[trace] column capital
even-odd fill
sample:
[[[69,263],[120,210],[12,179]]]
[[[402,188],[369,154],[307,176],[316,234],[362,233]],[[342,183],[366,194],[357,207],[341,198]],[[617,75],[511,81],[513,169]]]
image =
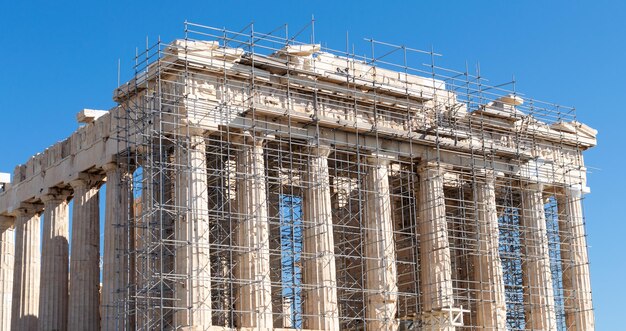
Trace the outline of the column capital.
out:
[[[494,184],[493,183],[499,178],[503,177],[505,173],[491,169],[479,169],[474,172],[475,176],[479,178],[484,179],[486,183]]]
[[[234,133],[229,136],[231,141],[239,144],[246,145],[263,146],[266,140],[270,140],[275,138],[275,136],[264,132],[253,132],[246,130],[238,133]]]
[[[70,186],[74,189],[86,188],[90,186],[89,183],[89,181],[82,179],[76,179],[69,182]]]
[[[116,171],[119,167],[117,163],[118,162],[109,162],[111,163],[107,163],[102,166],[102,169],[107,173],[114,171]]]
[[[185,136],[188,134],[192,136],[196,135],[204,135],[206,132],[206,130],[202,128],[193,125],[196,125],[196,123],[191,123],[188,118],[183,118],[180,125],[178,125],[174,128],[174,132],[180,136]]]
[[[5,229],[14,226],[15,222],[15,217],[11,216],[4,215],[0,215],[0,229]]]
[[[364,159],[366,163],[370,165],[381,166],[387,166],[393,161],[397,159],[397,156],[392,154],[384,153],[372,153],[372,154],[364,156]]]
[[[189,135],[193,137],[194,136],[199,136],[204,138],[204,136],[206,132],[207,131],[203,129],[198,127],[189,127],[188,130]]]
[[[584,187],[580,184],[574,184],[570,185],[567,185],[561,189],[564,195],[573,198],[581,199],[584,195],[590,193],[590,191],[589,187]]]
[[[326,144],[317,144],[311,143],[305,147],[305,149],[309,154],[310,156],[319,157],[328,157],[331,151],[331,146]]]
[[[420,163],[417,167],[417,173],[420,175],[426,174],[428,173],[442,175],[444,172],[452,170],[452,166],[447,164],[445,164],[435,161],[425,161]]]
[[[193,126],[186,126],[182,128],[179,132],[182,136],[189,134],[190,137],[203,137],[203,139],[206,132],[206,130],[205,129]]]
[[[43,205],[39,203],[21,203],[18,208],[12,211],[12,214],[16,216],[17,217],[29,216],[33,216],[40,213],[43,209]]]
[[[136,170],[136,166],[134,165],[130,165],[130,166],[125,164],[121,165],[119,163],[115,162],[110,162],[103,165],[102,168],[107,174],[114,171],[120,170],[124,173],[131,173],[131,174]]]
[[[69,181],[70,186],[74,189],[87,188],[95,186],[102,180],[103,182],[104,176],[95,174],[79,173],[74,180]]]
[[[541,192],[543,192],[544,188],[544,184],[539,182],[522,182],[522,188],[525,190],[533,190]]]
[[[71,195],[71,191],[69,190],[58,188],[49,188],[45,194],[41,196],[41,199],[44,204],[47,204],[53,202],[59,202],[67,200],[70,195]]]

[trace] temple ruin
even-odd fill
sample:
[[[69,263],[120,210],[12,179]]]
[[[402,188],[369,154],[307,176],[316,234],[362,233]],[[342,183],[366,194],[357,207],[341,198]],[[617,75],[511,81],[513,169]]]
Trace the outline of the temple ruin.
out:
[[[85,109],[78,114],[79,128],[68,138],[55,144],[15,168],[11,179],[0,175],[0,330],[467,330],[594,330],[594,321],[582,199],[589,192],[582,152],[596,145],[596,130],[578,121],[574,109],[532,99],[515,91],[514,85],[492,86],[479,74],[439,67],[438,54],[369,39],[370,55],[358,56],[347,46],[345,51],[330,50],[315,41],[314,34],[258,33],[252,24],[238,32],[186,22],[184,36],[172,42],[157,42],[135,56],[134,77],[113,91],[116,106],[107,111]]]

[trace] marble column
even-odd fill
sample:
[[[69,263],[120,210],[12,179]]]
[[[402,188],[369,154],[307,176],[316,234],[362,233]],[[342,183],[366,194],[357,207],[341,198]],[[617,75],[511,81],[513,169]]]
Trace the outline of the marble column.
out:
[[[91,180],[76,179],[70,183],[74,191],[71,246],[69,303],[68,312],[68,330],[100,330],[99,294],[99,191]]]
[[[567,330],[594,330],[595,326],[592,302],[591,288],[584,221],[581,201],[582,193],[580,186],[566,188],[563,195],[557,195],[557,206],[559,213],[559,225],[561,245],[561,253],[563,276],[562,280],[564,295],[565,317]]]
[[[365,285],[367,302],[366,307],[366,318],[367,330],[397,330],[399,325],[396,317],[398,296],[396,256],[392,217],[389,178],[389,166],[390,158],[380,155],[374,155],[366,158],[368,166],[365,178],[365,213],[364,217],[365,237],[364,248],[365,256]]]
[[[521,214],[522,238],[522,247],[524,255],[524,260],[522,265],[526,329],[534,330],[557,330],[554,297],[549,251],[546,220],[544,208],[543,185],[539,184],[527,184],[522,189],[522,203],[523,209]]]
[[[334,248],[333,225],[328,160],[330,148],[326,146],[309,148],[309,161],[304,180],[306,187],[304,191],[303,208],[304,217],[303,242],[303,267],[304,303],[303,308],[304,328],[316,330],[339,330],[339,316]]]
[[[235,271],[237,280],[240,284],[236,304],[236,310],[238,314],[238,326],[262,330],[273,329],[271,291],[269,241],[268,199],[267,199],[263,139],[247,135],[242,140],[236,158],[236,196],[239,219],[237,233],[237,245],[240,251]]]
[[[0,216],[0,330],[10,330],[11,324],[11,318],[13,282],[14,263],[15,243],[15,234],[14,230],[15,218],[8,216]]]
[[[39,311],[39,330],[67,330],[69,254],[69,211],[67,198],[69,194],[59,191],[43,196],[44,208],[44,227],[42,244],[41,280]]]
[[[498,215],[496,207],[495,178],[493,172],[487,172],[486,176],[476,183],[475,198],[477,205],[477,232],[478,250],[473,257],[474,261],[473,278],[476,283],[476,327],[488,330],[506,330],[506,306],[502,264],[499,254],[499,236]]]
[[[191,136],[187,148],[178,148],[176,158],[176,164],[181,165],[175,186],[177,191],[176,197],[177,205],[185,207],[181,217],[177,221],[175,233],[177,242],[184,243],[176,248],[176,259],[175,266],[177,275],[185,275],[184,279],[176,285],[176,296],[178,304],[178,309],[176,313],[176,325],[183,327],[189,327],[195,330],[204,330],[211,326],[212,321],[211,306],[211,278],[209,244],[209,238],[210,228],[208,210],[208,180],[206,158],[206,145],[204,137],[197,133]]]
[[[125,169],[121,168],[115,163],[110,163],[103,166],[106,173],[106,191],[104,237],[102,290],[101,292],[102,298],[101,302],[102,310],[101,330],[124,330],[128,328],[127,321],[124,317],[128,308],[128,301],[127,297],[129,282],[128,272],[129,268],[127,253],[128,249],[127,224],[132,201],[130,193],[131,175]]]
[[[445,317],[445,313],[454,307],[450,249],[447,226],[443,180],[444,171],[437,164],[423,164],[418,170],[419,182],[419,213],[420,219],[417,229],[419,237],[420,265],[420,288],[422,295],[422,311],[427,324],[435,323],[437,328],[444,330],[455,330],[455,326]]]
[[[37,330],[38,326],[39,301],[41,256],[40,243],[41,234],[40,219],[40,211],[36,208],[27,207],[25,208],[19,208],[16,212],[15,235],[15,258],[13,280],[13,295],[11,325],[11,329],[15,331],[28,331]]]
[[[154,306],[152,303],[157,300],[150,294],[158,281],[154,281],[154,270],[160,270],[153,265],[161,261],[153,261],[148,251],[150,246],[157,240],[152,234],[155,230],[150,225],[158,214],[155,210],[158,206],[157,201],[159,201],[160,183],[157,183],[153,175],[155,170],[148,160],[154,160],[156,156],[154,154],[145,156],[139,173],[138,186],[140,193],[140,202],[134,206],[135,210],[134,226],[130,228],[134,231],[131,243],[134,247],[130,266],[135,272],[133,273],[134,279],[131,298],[132,302],[131,313],[134,309],[134,322],[136,329],[147,329],[148,321],[153,320],[161,321],[161,308],[150,309]],[[161,323],[157,323],[155,327],[159,328]],[[152,153],[147,148],[146,153]]]

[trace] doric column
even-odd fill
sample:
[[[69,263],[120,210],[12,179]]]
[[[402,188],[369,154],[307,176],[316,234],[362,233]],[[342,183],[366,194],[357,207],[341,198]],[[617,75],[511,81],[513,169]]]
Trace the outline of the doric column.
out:
[[[11,324],[11,312],[12,306],[14,261],[15,243],[15,235],[14,230],[15,218],[8,216],[0,216],[0,330],[10,330]]]
[[[176,285],[176,296],[178,304],[176,315],[176,324],[182,327],[190,327],[200,330],[207,329],[211,324],[211,277],[209,247],[209,236],[210,228],[208,210],[208,198],[206,152],[206,145],[204,137],[197,133],[190,137],[189,143],[185,148],[177,147],[176,163],[180,166],[175,185],[177,192],[176,197],[178,205],[184,208],[181,217],[177,221],[175,233],[176,239],[179,244],[176,250],[176,273],[185,277]]]
[[[131,312],[134,311],[134,323],[136,329],[147,329],[147,323],[151,320],[160,320],[160,309],[150,309],[153,297],[150,293],[150,289],[156,287],[150,285],[156,283],[149,280],[153,278],[155,268],[152,266],[153,262],[148,251],[153,242],[158,239],[152,237],[151,232],[152,228],[150,224],[154,224],[155,213],[155,206],[157,206],[159,187],[159,183],[156,183],[153,177],[154,172],[153,165],[154,155],[150,155],[149,149],[146,149],[143,161],[140,165],[141,169],[139,173],[138,184],[138,189],[140,193],[140,198],[138,203],[134,207],[134,214],[133,239],[131,243],[134,247],[129,267],[135,271],[131,273],[134,277],[132,292],[131,297],[132,303]],[[160,323],[155,326],[159,327]]]
[[[539,184],[528,184],[522,188],[522,215],[521,219],[522,233],[522,245],[524,256],[524,260],[522,264],[526,328],[533,330],[556,330],[556,320],[552,276],[551,272],[546,220],[544,208],[543,185]]]
[[[67,330],[68,306],[68,280],[69,258],[69,211],[67,199],[69,194],[60,190],[51,190],[49,194],[42,197],[44,204],[44,227],[42,244],[41,280],[39,311],[39,330]]]
[[[241,285],[239,286],[236,307],[239,317],[238,326],[265,330],[273,328],[271,293],[269,242],[269,228],[268,209],[263,142],[260,138],[248,135],[244,137],[236,158],[236,167],[237,171],[236,182],[237,210],[240,216],[237,232],[237,246],[241,250],[236,267],[236,276]]]
[[[562,195],[557,196],[557,203],[559,214],[559,224],[561,245],[562,273],[562,279],[564,295],[565,317],[567,330],[594,330],[595,326],[591,290],[588,255],[581,200],[582,196],[581,186],[567,187]]]
[[[115,163],[109,163],[103,167],[106,172],[106,193],[104,237],[102,290],[101,311],[102,315],[101,330],[124,330],[128,328],[127,321],[124,317],[127,310],[128,301],[126,297],[129,284],[129,272],[134,272],[129,269],[127,254],[128,249],[127,224],[132,201],[130,193],[131,175],[125,169],[121,168]]]
[[[430,329],[455,330],[450,315],[454,305],[451,266],[451,261],[445,205],[445,200],[443,182],[443,170],[439,165],[426,163],[418,169],[419,183],[419,210],[420,220],[417,229],[419,237],[420,263],[420,287],[422,295],[422,311],[424,318],[424,322]]]
[[[476,183],[477,222],[478,246],[478,251],[473,255],[474,263],[473,273],[476,284],[476,326],[488,330],[506,330],[506,307],[502,265],[499,253],[499,235],[498,216],[496,208],[495,183],[495,176],[493,172],[487,172],[486,176]]]
[[[39,299],[40,279],[40,259],[41,255],[40,246],[40,241],[41,233],[39,208],[29,207],[19,208],[16,212],[15,237],[15,253],[13,295],[11,325],[11,329],[15,331],[28,331],[37,330],[38,326]]]
[[[68,330],[100,330],[99,297],[99,191],[92,180],[82,179],[77,179],[70,183],[74,191],[71,246],[69,303],[68,318]]]
[[[303,262],[303,282],[305,287],[303,312],[304,320],[304,328],[318,330],[339,330],[336,272],[334,245],[332,211],[328,162],[328,156],[331,148],[324,146],[309,148],[309,162],[304,180],[307,186],[304,192],[303,208],[304,215],[303,248],[304,253]]]
[[[366,322],[368,330],[398,330],[398,323],[396,317],[398,298],[396,256],[392,217],[389,178],[389,157],[380,155],[375,155],[365,158],[368,165],[365,181],[365,213],[364,217],[365,235],[364,249],[365,253],[365,272],[366,280],[365,284],[367,301],[366,308]]]

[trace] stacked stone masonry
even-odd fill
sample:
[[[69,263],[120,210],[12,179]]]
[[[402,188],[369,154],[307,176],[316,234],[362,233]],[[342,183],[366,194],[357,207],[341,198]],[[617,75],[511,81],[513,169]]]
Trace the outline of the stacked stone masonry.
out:
[[[237,35],[228,43],[219,30],[191,24],[214,41],[183,39],[147,49],[146,61],[133,79],[113,91],[117,106],[107,111],[84,110],[78,115],[82,124],[75,133],[16,167],[11,180],[0,193],[0,329],[5,330],[503,330],[594,330],[594,320],[582,200],[588,190],[582,152],[596,145],[596,131],[579,122],[572,113],[507,92],[472,98],[480,84],[468,78],[465,91],[452,79],[403,70],[321,48],[318,44],[293,43],[272,49],[266,35]]]

